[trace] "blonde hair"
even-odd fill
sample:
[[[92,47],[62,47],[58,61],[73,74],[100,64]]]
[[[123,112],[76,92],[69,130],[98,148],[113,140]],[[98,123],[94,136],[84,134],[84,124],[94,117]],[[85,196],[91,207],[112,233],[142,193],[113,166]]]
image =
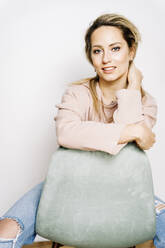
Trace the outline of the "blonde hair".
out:
[[[122,33],[123,37],[127,43],[129,48],[133,48],[134,46],[134,57],[135,57],[138,46],[139,41],[141,41],[141,36],[136,26],[130,21],[125,17],[121,15],[112,13],[113,14],[105,14],[100,16],[90,25],[85,34],[85,50],[86,56],[89,62],[93,65],[91,55],[91,36],[94,31],[98,28],[102,26],[113,26],[118,28]],[[99,104],[96,91],[96,83],[99,79],[99,75],[95,75],[97,76],[91,78],[87,78],[74,82],[70,83],[71,85],[80,84],[89,81],[89,89],[93,99],[93,102],[94,108],[99,117],[100,117],[100,112]],[[145,91],[141,86],[141,92],[142,98],[145,94]]]

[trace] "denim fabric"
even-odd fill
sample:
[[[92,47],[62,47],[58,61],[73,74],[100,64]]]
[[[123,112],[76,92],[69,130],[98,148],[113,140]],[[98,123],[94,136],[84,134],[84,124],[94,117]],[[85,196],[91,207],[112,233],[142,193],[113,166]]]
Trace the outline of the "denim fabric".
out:
[[[0,248],[20,248],[24,245],[33,243],[34,240],[36,236],[35,227],[35,222],[37,210],[42,190],[44,182],[41,182],[34,187],[29,191],[14,204],[0,219],[9,218],[16,220],[19,225],[20,225],[21,229],[20,233],[18,233],[17,237],[14,239],[4,239],[0,238]],[[156,210],[156,234],[154,238],[154,245],[158,248],[165,248],[165,207],[160,210]],[[159,198],[160,197],[155,196],[155,207],[160,204],[165,204],[165,202]]]
[[[35,227],[35,222],[37,210],[42,190],[44,182],[41,182],[34,187],[19,199],[0,219],[9,218],[16,220],[19,225],[20,225],[21,231],[15,239],[1,239],[0,237],[0,248],[20,248],[25,244],[32,244],[36,236]]]
[[[155,196],[155,206],[159,205],[160,204],[164,204],[164,207],[160,210],[159,211],[156,207],[156,234],[154,238],[154,244],[156,247],[157,248],[165,248],[165,202],[161,199],[159,197]]]

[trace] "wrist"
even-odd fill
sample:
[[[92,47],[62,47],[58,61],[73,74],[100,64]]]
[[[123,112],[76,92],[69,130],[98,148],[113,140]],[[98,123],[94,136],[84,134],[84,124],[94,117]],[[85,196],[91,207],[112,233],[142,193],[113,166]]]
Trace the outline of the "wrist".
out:
[[[132,137],[133,137],[135,141],[140,139],[142,135],[141,136],[142,130],[142,126],[138,124],[132,124],[131,128],[130,126],[131,132],[130,130]]]
[[[127,125],[127,130],[131,141],[133,141],[139,139],[141,135],[140,136],[141,131],[140,130],[140,126],[136,124],[131,124]]]
[[[119,144],[121,144],[134,141],[140,138],[140,129],[138,125],[136,124],[129,124],[127,125],[126,125],[122,132],[120,137]]]
[[[130,85],[129,83],[127,89],[132,89],[139,90],[140,92],[141,88],[141,85],[138,83],[131,83]]]

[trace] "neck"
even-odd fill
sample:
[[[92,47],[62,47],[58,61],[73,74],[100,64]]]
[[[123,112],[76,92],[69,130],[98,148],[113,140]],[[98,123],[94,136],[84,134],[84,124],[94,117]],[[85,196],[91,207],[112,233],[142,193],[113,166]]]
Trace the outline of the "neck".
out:
[[[101,88],[103,94],[105,97],[114,96],[116,91],[122,89],[127,88],[127,75],[128,74],[124,75],[120,78],[116,80],[112,81],[105,81],[104,79],[100,78],[99,77],[99,82],[100,90]]]

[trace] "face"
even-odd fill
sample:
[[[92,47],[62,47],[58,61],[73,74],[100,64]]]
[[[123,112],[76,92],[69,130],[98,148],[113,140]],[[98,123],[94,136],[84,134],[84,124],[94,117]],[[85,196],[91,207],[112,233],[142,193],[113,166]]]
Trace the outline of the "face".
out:
[[[127,44],[127,43],[123,37],[121,32],[118,28],[111,26],[101,26],[94,31],[91,36],[91,57],[93,64],[94,67],[101,80],[106,81],[113,81],[117,80],[121,78],[126,78],[128,72],[129,62],[133,57],[133,51],[130,50]]]

